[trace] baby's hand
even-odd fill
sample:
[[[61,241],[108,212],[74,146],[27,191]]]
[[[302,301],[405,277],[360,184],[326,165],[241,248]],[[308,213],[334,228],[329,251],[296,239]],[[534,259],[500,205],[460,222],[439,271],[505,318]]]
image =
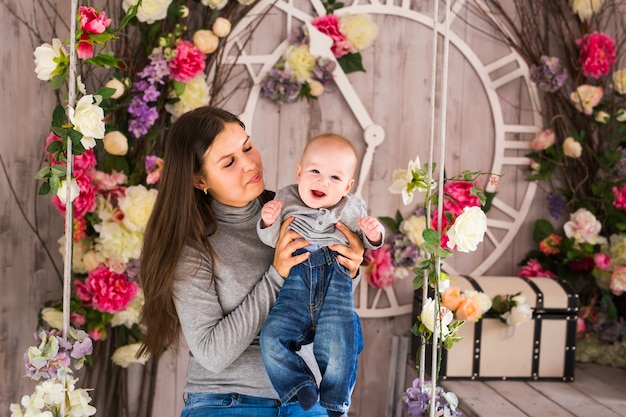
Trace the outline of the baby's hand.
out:
[[[264,205],[261,212],[261,218],[262,220],[261,225],[263,228],[271,226],[278,218],[281,212],[282,208],[282,201],[278,200],[271,200]]]
[[[373,245],[377,245],[381,243],[382,237],[382,231],[381,233],[382,226],[380,222],[374,217],[370,216],[364,216],[366,217],[359,218],[358,221],[359,226],[367,238]]]

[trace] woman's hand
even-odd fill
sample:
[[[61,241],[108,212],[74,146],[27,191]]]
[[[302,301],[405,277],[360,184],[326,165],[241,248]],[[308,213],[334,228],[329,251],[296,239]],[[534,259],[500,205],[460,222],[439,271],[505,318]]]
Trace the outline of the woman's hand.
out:
[[[348,240],[349,246],[346,246],[339,244],[330,245],[329,248],[342,256],[337,257],[338,262],[349,270],[352,278],[356,277],[360,266],[363,261],[364,247],[362,242],[358,236],[341,223],[336,224],[337,229],[343,233]]]
[[[275,249],[274,259],[272,264],[274,267],[283,278],[287,277],[292,267],[306,260],[309,256],[309,251],[295,256],[292,254],[298,249],[306,247],[309,243],[299,234],[292,230],[288,230],[289,224],[293,221],[293,217],[289,217],[281,226],[281,227]]]

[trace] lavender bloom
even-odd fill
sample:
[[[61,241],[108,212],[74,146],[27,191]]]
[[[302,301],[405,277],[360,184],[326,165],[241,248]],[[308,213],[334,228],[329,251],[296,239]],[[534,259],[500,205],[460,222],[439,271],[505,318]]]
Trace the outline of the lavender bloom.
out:
[[[392,259],[392,263],[394,267],[400,267],[411,268],[415,267],[419,259],[419,247],[412,243],[406,235],[400,233],[392,236],[390,240]]]
[[[317,57],[316,64],[312,71],[312,78],[320,82],[324,87],[328,87],[333,81],[333,77],[332,73],[336,66],[335,62],[327,58],[321,57]]]
[[[566,206],[566,199],[564,195],[550,192],[546,197],[547,202],[550,215],[557,221],[565,210]]]
[[[299,26],[301,27],[293,28],[288,36],[287,40],[291,45],[298,46],[302,44],[308,44],[308,36],[305,31],[303,26]]]
[[[420,380],[418,378],[413,381],[412,386],[408,388],[402,398],[404,411],[410,413],[412,417],[425,417],[429,415],[429,409],[432,390],[432,383],[427,381],[421,389],[420,384]],[[458,400],[452,392],[447,393],[440,387],[435,387],[436,407],[436,411],[435,415],[444,415],[452,417],[460,417],[462,413],[456,410],[458,404]]]
[[[161,94],[154,85],[150,85],[149,87],[144,90],[143,99],[147,102],[156,102],[158,98]]]
[[[565,82],[567,78],[567,73],[560,63],[559,59],[555,57],[542,56],[540,60],[542,62],[538,65],[531,65],[530,70],[530,79],[541,89],[548,92],[553,92],[560,88]]]
[[[146,169],[149,173],[155,170],[158,157],[157,155],[149,155],[145,157],[145,163]]]
[[[291,72],[287,67],[283,70],[277,68],[273,68],[268,73],[262,84],[261,94],[279,104],[290,103],[297,101],[302,85],[292,76]]]

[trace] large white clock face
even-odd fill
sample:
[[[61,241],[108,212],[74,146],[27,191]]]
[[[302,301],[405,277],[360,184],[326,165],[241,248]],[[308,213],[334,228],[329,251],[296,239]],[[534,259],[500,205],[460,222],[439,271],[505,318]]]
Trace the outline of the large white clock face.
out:
[[[335,87],[310,104],[305,101],[280,107],[260,96],[260,81],[278,60],[287,46],[286,37],[291,29],[326,13],[320,0],[261,0],[231,35],[229,58],[234,64],[229,88],[237,87],[228,104],[229,109],[239,112],[254,140],[264,154],[266,178],[269,187],[280,187],[294,181],[294,167],[307,138],[314,134],[333,130],[353,140],[363,157],[355,191],[364,197],[372,214],[392,216],[398,208],[407,216],[414,207],[402,207],[400,199],[386,192],[393,169],[406,167],[408,161],[418,155],[423,162],[428,160],[430,120],[433,2],[399,0],[346,3],[336,14],[370,14],[379,27],[379,34],[374,46],[361,52],[366,73],[344,74],[338,66],[335,72]],[[468,256],[456,253],[447,267],[450,271],[477,275],[491,272],[519,231],[533,199],[536,186],[525,181],[523,170],[527,165],[528,142],[541,127],[536,91],[529,81],[526,65],[511,49],[484,34],[479,21],[469,21],[476,12],[467,12],[473,2],[457,0],[452,6],[448,86],[445,161],[447,176],[453,175],[465,169],[503,174],[498,194],[489,213],[487,238],[478,251]],[[367,294],[367,285],[361,285],[359,312],[363,318],[410,313],[412,299],[395,294],[410,293],[410,283],[399,283],[409,291],[379,290],[375,295]],[[440,3],[439,21],[436,25],[442,42],[444,30],[444,5]],[[251,40],[245,42],[247,31],[265,14]],[[441,79],[438,75],[436,102],[440,103]],[[437,145],[433,155],[440,155]],[[268,160],[278,161],[268,167]],[[443,48],[439,45],[439,62]],[[435,141],[442,143],[437,132]],[[518,259],[506,259],[511,264]]]

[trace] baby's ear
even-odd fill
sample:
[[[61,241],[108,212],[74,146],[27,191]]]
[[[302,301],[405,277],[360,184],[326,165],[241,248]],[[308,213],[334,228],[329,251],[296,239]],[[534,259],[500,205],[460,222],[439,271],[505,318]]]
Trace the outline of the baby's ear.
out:
[[[302,168],[300,163],[298,163],[296,167],[296,182],[299,183],[301,176],[301,174]]]
[[[346,187],[345,193],[346,195],[348,194],[350,190],[353,186],[355,182],[354,178],[353,180],[352,178],[348,183]]]

